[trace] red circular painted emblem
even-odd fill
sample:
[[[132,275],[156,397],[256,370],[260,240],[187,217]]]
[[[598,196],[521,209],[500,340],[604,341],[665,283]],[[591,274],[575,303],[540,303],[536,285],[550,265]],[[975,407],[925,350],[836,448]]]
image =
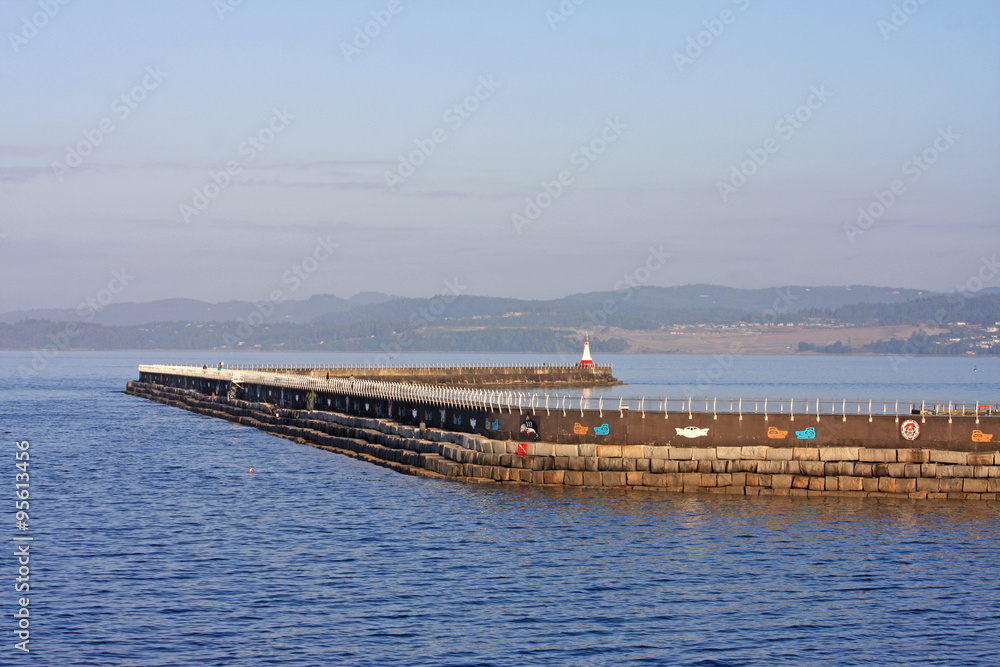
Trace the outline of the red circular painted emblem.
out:
[[[900,430],[902,437],[909,441],[916,440],[920,433],[920,426],[917,421],[910,419],[905,421],[900,425]]]

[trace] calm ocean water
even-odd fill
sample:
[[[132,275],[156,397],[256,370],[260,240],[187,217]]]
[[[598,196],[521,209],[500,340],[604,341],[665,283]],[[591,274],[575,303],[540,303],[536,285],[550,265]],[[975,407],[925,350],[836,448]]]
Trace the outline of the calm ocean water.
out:
[[[712,496],[483,486],[414,478],[259,432],[120,394],[139,363],[219,361],[203,353],[63,353],[35,377],[21,378],[17,370],[31,354],[0,352],[6,495],[13,496],[15,440],[31,441],[31,512],[31,653],[14,649],[14,503],[3,520],[4,636],[0,664],[67,665],[897,665],[997,665],[1000,630],[1000,507],[993,503]],[[874,398],[980,399],[1000,397],[1000,360],[913,358],[897,371],[876,357],[745,357],[736,360],[713,385],[719,395]],[[691,355],[611,358],[618,376],[631,383],[610,393],[677,396],[717,359]],[[285,363],[362,360],[362,355],[277,354],[222,358],[228,363],[280,360]],[[515,361],[498,355],[415,355],[406,361]]]

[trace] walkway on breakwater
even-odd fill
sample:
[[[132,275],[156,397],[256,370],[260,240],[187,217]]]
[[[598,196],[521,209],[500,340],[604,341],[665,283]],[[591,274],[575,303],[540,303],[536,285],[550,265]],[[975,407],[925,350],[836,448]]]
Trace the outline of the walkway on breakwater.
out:
[[[236,366],[233,370],[264,372],[323,378],[350,378],[470,388],[500,389],[609,387],[622,384],[613,374],[612,367],[603,365],[583,366],[572,364],[475,364],[462,366],[425,364],[421,365],[392,365],[326,366],[296,365],[274,366],[264,365]]]
[[[297,405],[302,398],[289,398],[293,406],[285,408],[179,386],[161,380],[181,378],[143,371],[148,381],[129,381],[126,393],[209,416],[217,417],[408,473],[473,482],[620,488],[676,492],[803,496],[824,495],[996,501],[1000,492],[1000,451],[968,452],[912,446],[886,448],[814,446],[808,443],[747,446],[693,444],[686,446],[658,445],[558,444],[550,442],[503,439],[430,427],[407,425],[391,419],[359,416]],[[346,408],[371,410],[373,399],[352,393]]]

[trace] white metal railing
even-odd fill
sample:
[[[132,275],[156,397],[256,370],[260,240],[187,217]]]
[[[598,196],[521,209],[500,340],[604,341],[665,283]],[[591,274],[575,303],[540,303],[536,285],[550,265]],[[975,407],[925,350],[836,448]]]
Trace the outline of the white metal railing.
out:
[[[964,415],[980,417],[1000,415],[1000,402],[906,400],[765,398],[660,397],[618,398],[616,404],[602,396],[590,397],[553,392],[463,388],[356,378],[326,378],[251,369],[246,367],[227,368],[165,365],[139,365],[139,371],[226,381],[255,384],[310,391],[333,391],[356,397],[429,403],[459,407],[509,411],[529,409],[534,412],[569,413],[596,409],[602,412],[656,414],[668,419],[673,415],[694,414],[739,414],[788,415],[793,418],[806,417],[861,415],[867,416],[938,415],[957,416]]]

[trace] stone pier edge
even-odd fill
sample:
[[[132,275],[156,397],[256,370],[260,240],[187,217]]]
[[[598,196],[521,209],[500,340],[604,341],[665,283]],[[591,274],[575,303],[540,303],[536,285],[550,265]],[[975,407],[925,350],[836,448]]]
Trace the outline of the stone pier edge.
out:
[[[946,450],[849,447],[679,447],[667,446],[527,443],[493,440],[482,436],[408,426],[389,420],[350,416],[333,412],[279,409],[260,403],[209,397],[193,390],[131,381],[125,393],[248,426],[405,473],[479,483],[505,483],[747,495],[886,497],[920,499],[998,500],[1000,496],[1000,452],[971,453]]]

